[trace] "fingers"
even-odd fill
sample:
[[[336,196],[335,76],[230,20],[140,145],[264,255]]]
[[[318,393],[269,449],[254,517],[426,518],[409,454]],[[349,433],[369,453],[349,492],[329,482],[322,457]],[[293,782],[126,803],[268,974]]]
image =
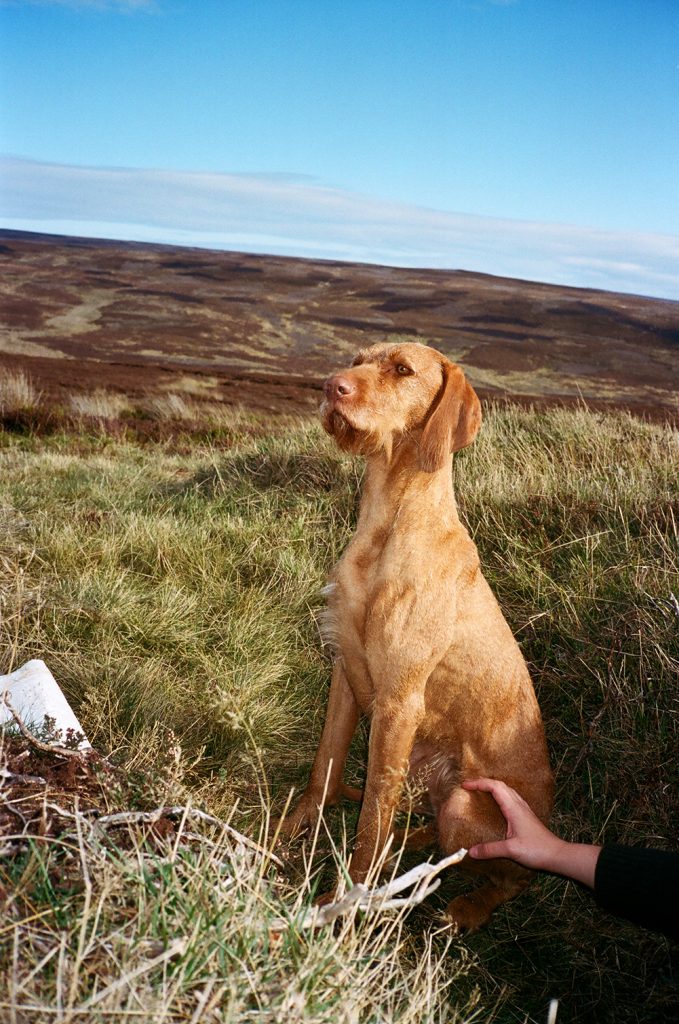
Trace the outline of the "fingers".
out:
[[[471,847],[468,851],[468,855],[474,859],[508,858],[512,860],[512,854],[510,853],[509,844],[506,840],[480,844]]]
[[[470,790],[479,790],[491,793],[496,799],[499,797],[507,797],[513,794],[517,795],[515,791],[505,783],[499,780],[483,777],[475,779],[467,779],[462,782],[463,787]]]
[[[466,780],[461,784],[466,790],[488,792],[496,801],[506,820],[509,820],[509,808],[512,802],[512,797],[518,796],[513,790],[501,781],[482,777],[477,779]],[[479,844],[470,848],[468,852],[470,857],[481,860],[499,857],[511,857],[508,840],[497,841]]]
[[[462,787],[468,790],[488,792],[494,798],[505,818],[509,818],[512,809],[524,803],[518,793],[502,781],[486,778],[479,778],[470,780],[463,780]]]
[[[498,780],[496,780],[484,777],[479,777],[474,779],[465,779],[462,783],[463,787],[470,790],[477,790],[492,791],[495,787],[505,785]]]
[[[498,780],[480,778],[471,780],[465,780],[462,784],[466,790],[487,792],[494,798],[507,823],[507,835],[504,840],[478,844],[469,849],[471,859],[507,858],[527,867],[540,869],[549,864],[554,858],[554,850],[563,845],[547,828],[535,814],[523,797],[505,783]]]

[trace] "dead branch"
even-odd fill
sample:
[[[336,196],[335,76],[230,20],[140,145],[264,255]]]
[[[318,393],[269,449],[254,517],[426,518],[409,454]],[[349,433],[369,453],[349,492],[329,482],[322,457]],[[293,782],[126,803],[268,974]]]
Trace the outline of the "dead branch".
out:
[[[316,928],[331,923],[355,907],[365,911],[381,911],[413,906],[420,903],[439,887],[441,879],[437,877],[444,869],[460,862],[468,852],[462,848],[455,853],[434,864],[428,862],[418,865],[404,874],[379,887],[372,889],[361,883],[356,885],[337,901],[320,907],[316,906],[309,908],[300,919],[290,920],[279,918],[271,922],[269,926],[272,931],[282,931],[288,928],[294,923],[299,929]],[[415,886],[411,894],[402,898],[393,898],[409,886]]]
[[[164,817],[190,817],[205,821],[219,828],[241,844],[260,855],[269,858],[280,867],[284,866],[281,860],[271,852],[223,821],[201,810],[187,806],[159,807],[150,811],[126,811],[100,816],[92,823],[95,829],[104,830],[126,824],[152,824]]]
[[[5,781],[19,785],[26,785],[35,784],[46,785],[46,781],[42,776],[30,775],[12,772],[4,766],[0,768],[0,780]]]
[[[0,805],[4,806],[7,811],[21,820],[25,830],[28,826],[29,820],[18,808],[13,805],[13,803],[0,793]]]
[[[80,836],[78,826],[85,826],[89,833],[89,839],[101,839],[109,828],[135,824],[152,824],[164,817],[188,817],[206,821],[218,827],[240,845],[272,861],[280,867],[284,866],[281,860],[274,854],[220,819],[198,809],[187,806],[159,807],[150,811],[123,811],[92,818],[96,811],[82,812],[78,810],[70,811],[51,801],[44,801],[42,806],[57,816],[75,822],[76,830],[61,835],[58,839],[53,836],[37,836],[27,833],[5,836],[2,840],[25,841],[38,838],[46,842],[52,841],[61,845],[68,846],[67,841]],[[207,842],[214,850],[218,844],[194,833],[182,832],[183,837],[196,841]],[[12,811],[21,818],[26,828],[31,823],[0,796],[0,803],[7,803],[7,809]],[[0,852],[0,858],[16,851],[14,847],[6,845]]]

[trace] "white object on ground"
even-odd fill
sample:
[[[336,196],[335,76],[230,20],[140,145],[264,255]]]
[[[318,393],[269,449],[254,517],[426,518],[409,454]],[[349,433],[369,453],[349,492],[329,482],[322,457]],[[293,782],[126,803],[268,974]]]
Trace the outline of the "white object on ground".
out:
[[[11,724],[14,720],[12,714],[2,699],[2,695],[7,691],[12,704],[28,728],[40,734],[45,725],[45,715],[49,718],[54,735],[50,735],[47,741],[65,745],[68,729],[84,737],[77,746],[78,751],[92,749],[76,716],[46,664],[41,659],[33,659],[12,673],[0,676],[0,728]]]

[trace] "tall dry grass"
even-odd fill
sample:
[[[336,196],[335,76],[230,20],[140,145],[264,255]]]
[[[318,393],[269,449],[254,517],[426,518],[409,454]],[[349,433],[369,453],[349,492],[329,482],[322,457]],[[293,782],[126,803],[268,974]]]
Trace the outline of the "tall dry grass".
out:
[[[130,409],[130,402],[123,396],[101,388],[89,393],[72,394],[69,398],[70,409],[77,418],[85,420],[106,421],[113,421],[118,419]]]
[[[435,928],[418,944],[408,932],[404,911],[382,911],[377,928],[354,911],[334,927],[310,933],[301,923],[316,890],[310,870],[293,886],[268,858],[245,847],[224,829],[195,824],[187,815],[164,844],[134,824],[110,840],[94,833],[90,815],[74,812],[71,829],[57,841],[35,843],[27,855],[10,865],[5,879],[13,888],[10,910],[0,926],[5,961],[0,999],[0,1019],[41,1021],[102,1021],[281,1022],[309,1020],[346,1024],[362,1021],[460,1022],[471,1019],[479,992],[472,992],[452,1009],[448,995],[467,970],[468,958],[454,948],[451,934]]]
[[[34,385],[29,375],[22,371],[13,371],[3,368],[0,372],[0,417],[10,417],[25,412],[33,410],[37,407],[40,401],[40,394]]]

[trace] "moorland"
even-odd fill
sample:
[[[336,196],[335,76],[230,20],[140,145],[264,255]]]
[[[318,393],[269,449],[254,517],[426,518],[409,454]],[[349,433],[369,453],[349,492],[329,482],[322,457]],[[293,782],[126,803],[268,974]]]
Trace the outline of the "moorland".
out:
[[[591,408],[628,408],[652,418],[678,414],[679,302],[506,279],[461,271],[419,270],[31,234],[1,230],[0,235],[0,304],[4,326],[0,350],[5,366],[30,372],[37,386],[55,401],[103,387],[134,397],[153,391],[186,393],[197,399],[240,404],[267,412],[314,412],[321,380],[362,346],[393,340],[424,340],[462,364],[482,399],[512,398],[525,404],[586,403]]]

